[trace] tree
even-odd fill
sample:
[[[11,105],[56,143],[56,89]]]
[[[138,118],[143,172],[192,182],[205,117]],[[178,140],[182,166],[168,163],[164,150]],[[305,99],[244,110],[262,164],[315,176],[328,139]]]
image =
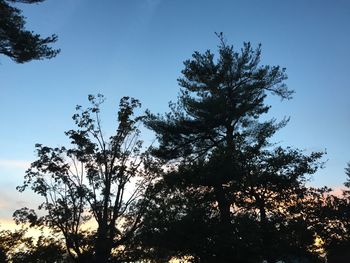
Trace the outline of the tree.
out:
[[[347,168],[346,166],[345,171],[347,178],[346,182],[344,184],[349,190],[350,188],[350,161],[347,165]],[[350,192],[349,193],[350,195]]]
[[[288,251],[290,257],[301,255],[301,251],[311,260],[313,256],[308,254],[308,245],[313,242],[313,235],[301,221],[293,218],[299,211],[292,212],[287,210],[298,203],[305,190],[304,184],[308,174],[312,174],[323,164],[319,160],[323,154],[318,152],[307,155],[301,151],[287,148],[278,147],[274,149],[269,140],[277,130],[285,126],[288,120],[278,121],[274,120],[260,121],[263,114],[267,113],[270,107],[264,103],[269,92],[283,99],[290,99],[293,92],[287,88],[284,81],[287,77],[284,69],[277,66],[260,66],[261,46],[254,50],[249,43],[245,43],[240,53],[234,51],[233,47],[226,44],[222,34],[218,34],[220,42],[218,53],[218,60],[214,61],[215,54],[208,50],[204,53],[195,52],[190,60],[184,62],[183,77],[178,80],[181,88],[177,103],[170,103],[171,111],[164,116],[148,113],[145,123],[156,135],[160,145],[152,153],[170,165],[163,184],[179,188],[171,192],[166,191],[162,199],[175,206],[167,211],[181,211],[175,216],[170,216],[171,221],[167,225],[188,223],[192,217],[192,226],[187,225],[186,230],[198,226],[194,212],[201,205],[189,201],[181,203],[180,195],[201,201],[205,206],[209,206],[209,213],[202,211],[202,215],[207,215],[202,224],[208,226],[207,235],[200,236],[196,244],[203,244],[202,249],[196,249],[191,245],[186,248],[188,253],[203,262],[256,262],[266,259],[270,262],[281,259]],[[186,243],[179,239],[175,241],[179,250],[187,251],[181,246]],[[308,239],[301,244],[303,238],[302,233],[308,233]],[[164,238],[157,242],[157,246],[164,247]],[[165,224],[160,218],[154,228]],[[174,244],[167,249],[174,251]],[[199,250],[206,251],[207,255],[203,255]],[[290,235],[281,237],[281,233]],[[285,204],[286,210],[280,209]],[[171,241],[171,234],[166,236]]]
[[[54,57],[58,54],[60,50],[51,48],[49,45],[57,41],[57,35],[52,35],[43,39],[40,35],[25,29],[25,18],[22,14],[21,10],[16,7],[10,5],[10,3],[23,3],[30,4],[42,2],[45,0],[0,0],[0,53],[10,58],[18,63],[24,63],[32,60],[49,59]]]
[[[254,51],[249,43],[244,43],[244,47],[240,54],[234,51],[232,46],[226,44],[222,35],[219,35],[221,43],[219,47],[219,58],[216,64],[214,60],[214,54],[208,50],[203,54],[196,52],[192,55],[193,59],[184,62],[185,68],[182,72],[184,77],[179,79],[179,84],[182,88],[179,97],[178,103],[170,105],[172,111],[163,118],[149,113],[146,125],[155,132],[161,146],[155,151],[156,155],[167,160],[181,157],[190,160],[211,158],[222,163],[228,160],[238,164],[239,154],[243,151],[239,148],[245,142],[253,140],[257,149],[267,145],[266,138],[272,136],[275,131],[284,125],[285,121],[275,125],[274,120],[259,124],[256,120],[262,114],[267,112],[270,107],[263,103],[269,91],[285,99],[289,99],[293,92],[289,90],[283,82],[286,78],[285,70],[279,67],[259,66],[261,50],[260,46]],[[224,177],[229,173],[223,173],[221,177],[210,178],[213,182],[218,200],[222,220],[229,221],[229,205],[223,193],[223,185],[232,179]],[[229,169],[236,168],[231,175],[238,177],[238,167],[233,167]]]
[[[140,201],[140,197],[153,179],[153,164],[146,151],[142,151],[142,142],[139,138],[140,132],[137,128],[142,117],[133,117],[134,110],[141,106],[138,100],[127,97],[121,99],[118,114],[118,126],[115,134],[106,139],[101,127],[100,112],[100,106],[104,99],[102,95],[95,96],[89,95],[89,100],[93,106],[83,111],[81,106],[77,106],[77,113],[72,116],[79,129],[66,132],[71,141],[73,148],[52,148],[36,144],[38,160],[32,163],[30,168],[26,173],[23,186],[18,187],[18,191],[23,191],[29,187],[36,193],[44,197],[44,202],[38,207],[48,213],[41,217],[37,216],[34,210],[24,208],[15,212],[14,216],[17,222],[27,222],[34,226],[46,226],[55,232],[61,233],[64,237],[67,251],[72,259],[78,262],[92,262],[109,262],[112,258],[117,262],[125,261],[126,256],[125,245],[131,238],[134,232],[140,225],[145,204]],[[91,221],[97,223],[97,229],[83,230],[82,226]]]
[[[345,169],[345,174],[347,175],[347,179],[344,185],[346,187],[341,196],[329,195],[325,199],[323,207],[319,216],[321,223],[320,227],[321,231],[320,232],[324,241],[325,245],[324,245],[327,256],[328,263],[336,263],[349,262],[350,258],[350,254],[349,250],[350,244],[350,162]]]
[[[59,263],[68,262],[65,258],[66,254],[64,252],[63,245],[60,239],[51,236],[45,235],[41,235],[37,238],[30,237],[28,234],[28,228],[20,228],[22,229],[12,231],[8,230],[0,230],[0,249],[1,253],[0,262],[3,263],[7,262],[18,263],[36,262],[37,263]]]
[[[22,247],[30,244],[31,242],[30,238],[25,238],[26,229],[21,229],[16,231],[2,230],[0,232],[0,239],[1,263],[6,262],[14,258],[14,253],[20,249]]]

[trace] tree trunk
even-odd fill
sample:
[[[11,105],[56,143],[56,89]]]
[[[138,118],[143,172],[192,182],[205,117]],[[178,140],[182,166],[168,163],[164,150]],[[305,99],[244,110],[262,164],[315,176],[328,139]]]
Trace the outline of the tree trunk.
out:
[[[214,186],[214,192],[216,199],[217,200],[220,213],[220,218],[221,222],[225,225],[229,225],[231,220],[230,219],[230,203],[227,199],[224,190],[223,185],[220,183],[219,183]]]
[[[230,259],[232,251],[231,252],[232,246],[231,248],[232,231],[231,222],[230,203],[226,196],[225,190],[222,184],[220,182],[214,186],[214,190],[215,196],[217,201],[220,214],[220,221],[221,223],[217,230],[218,235],[215,241],[215,249],[214,247],[215,254],[211,258],[207,258],[204,262],[212,263],[216,262],[221,263],[228,262],[232,262]]]
[[[257,198],[258,202],[258,205],[260,216],[261,237],[262,238],[263,254],[264,260],[267,260],[267,262],[273,262],[273,260],[271,257],[271,237],[269,236],[268,229],[268,225],[266,211],[264,199],[263,199],[259,197]]]
[[[107,231],[106,227],[100,227],[98,232],[98,236],[95,245],[95,250],[94,263],[107,263],[109,260],[111,252],[111,246],[110,241],[107,237]]]

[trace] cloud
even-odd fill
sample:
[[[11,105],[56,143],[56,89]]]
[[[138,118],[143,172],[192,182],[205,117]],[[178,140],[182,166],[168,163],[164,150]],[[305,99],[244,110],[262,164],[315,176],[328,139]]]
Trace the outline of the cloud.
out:
[[[6,201],[2,200],[0,200],[0,209],[5,209],[9,207],[9,205]]]
[[[154,14],[158,8],[161,3],[161,0],[147,0],[146,3],[146,5],[144,5],[146,9],[146,11],[143,18],[146,21],[142,21],[149,23],[149,22],[154,15]]]
[[[160,4],[161,0],[147,0],[147,3],[150,7],[155,8]]]
[[[14,211],[23,207],[36,208],[41,202],[42,201],[40,197],[36,196],[31,192],[23,193],[19,193],[13,188],[0,188],[0,225],[2,225],[4,220],[6,221],[7,220],[11,221]]]
[[[12,218],[4,217],[0,217],[0,230],[2,229],[6,229],[11,230],[18,229],[18,226],[17,226]]]
[[[330,193],[330,194],[340,197],[342,196],[344,190],[346,190],[345,187],[341,186],[339,186],[332,188],[332,191]]]
[[[8,218],[4,218],[0,217],[0,231],[2,230],[6,230],[15,231],[20,229],[24,226],[22,225],[17,225],[14,221],[14,220]],[[48,235],[52,233],[53,232],[50,232],[48,228],[39,229],[35,228],[29,228],[27,231],[25,236],[34,238],[34,239],[38,238],[41,234]]]
[[[0,159],[0,167],[9,168],[16,168],[25,169],[29,168],[31,163],[30,161],[22,160],[16,160],[4,159]]]

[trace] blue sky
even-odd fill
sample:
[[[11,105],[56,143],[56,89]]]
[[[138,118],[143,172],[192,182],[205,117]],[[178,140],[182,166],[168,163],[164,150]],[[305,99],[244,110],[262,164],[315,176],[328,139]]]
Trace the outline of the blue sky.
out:
[[[326,168],[313,177],[311,184],[318,186],[326,185],[334,187],[341,186],[345,179],[344,168],[350,159],[349,149],[350,113],[350,52],[350,0],[293,0],[288,1],[272,0],[215,0],[107,0],[103,1],[89,0],[48,0],[38,5],[19,5],[28,19],[27,27],[45,36],[55,32],[60,37],[56,45],[62,50],[61,54],[52,60],[36,61],[19,65],[0,55],[0,117],[2,125],[0,132],[0,218],[8,217],[16,209],[32,201],[30,195],[19,194],[14,189],[22,180],[25,168],[34,158],[34,144],[39,142],[52,147],[67,143],[63,132],[73,127],[71,118],[76,104],[86,104],[87,95],[101,93],[107,97],[104,110],[104,126],[107,131],[113,131],[116,110],[120,97],[127,95],[140,99],[144,107],[154,112],[166,112],[168,101],[175,100],[179,89],[176,80],[180,75],[184,60],[190,57],[193,51],[215,50],[218,42],[214,32],[224,32],[227,41],[240,50],[243,41],[250,41],[255,46],[262,42],[262,64],[286,66],[289,79],[285,82],[296,92],[293,100],[281,102],[277,99],[271,98],[272,109],[269,116],[280,118],[291,116],[290,124],[276,135],[275,140],[284,145],[290,145],[309,151],[327,149]],[[152,140],[150,133],[146,133],[145,140]]]

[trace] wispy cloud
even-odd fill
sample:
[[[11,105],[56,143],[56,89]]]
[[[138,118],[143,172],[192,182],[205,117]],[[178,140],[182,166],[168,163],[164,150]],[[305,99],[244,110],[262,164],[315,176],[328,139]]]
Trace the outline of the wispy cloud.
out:
[[[146,2],[145,9],[144,18],[143,16],[144,21],[142,22],[146,22],[149,23],[149,22],[152,18],[154,14],[158,8],[161,3],[161,0],[147,0]]]
[[[9,168],[17,168],[26,169],[30,167],[30,161],[22,160],[18,160],[4,159],[0,159],[0,167]]]
[[[20,229],[24,226],[22,225],[17,225],[12,218],[4,218],[0,217],[0,230],[6,230],[15,231]],[[45,228],[42,230],[34,228],[29,228],[26,233],[26,236],[29,237],[38,238],[40,235],[45,234],[47,235],[51,233],[49,230],[50,229]]]
[[[18,229],[18,227],[15,223],[12,218],[4,217],[0,217],[0,230],[5,229],[11,230]]]
[[[3,219],[7,219],[6,218],[10,220],[14,211],[21,208],[26,206],[31,208],[35,208],[39,205],[41,200],[36,196],[29,192],[27,193],[18,193],[18,191],[16,191],[14,187],[12,188],[8,188],[0,189],[0,226],[2,223]],[[1,180],[0,183],[1,185]]]
[[[3,200],[0,200],[0,209],[5,209],[9,207],[9,204]]]
[[[146,0],[147,4],[153,8],[155,8],[160,4],[161,0],[147,0],[147,2]]]
[[[330,193],[330,194],[340,197],[342,196],[343,192],[345,189],[345,187],[343,186],[339,186],[332,188],[332,191]]]

